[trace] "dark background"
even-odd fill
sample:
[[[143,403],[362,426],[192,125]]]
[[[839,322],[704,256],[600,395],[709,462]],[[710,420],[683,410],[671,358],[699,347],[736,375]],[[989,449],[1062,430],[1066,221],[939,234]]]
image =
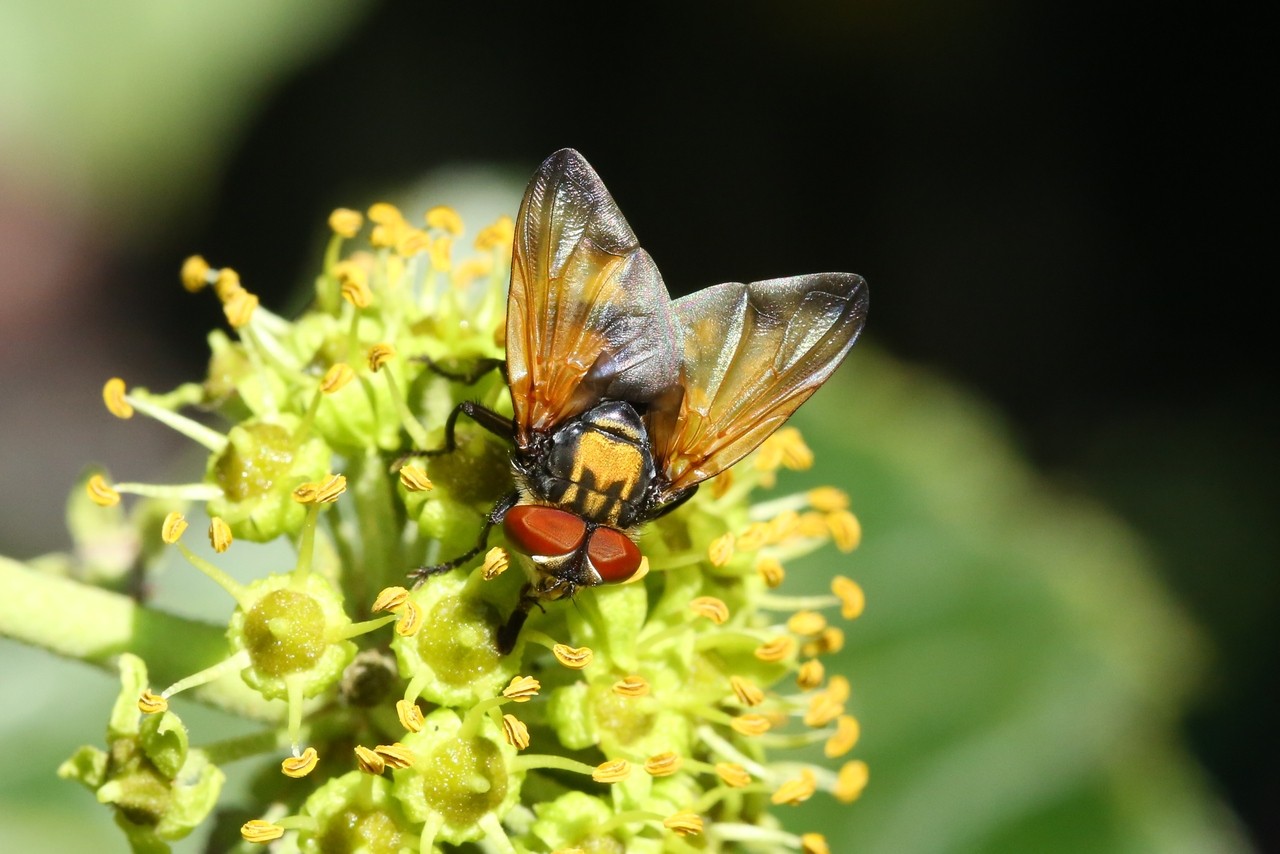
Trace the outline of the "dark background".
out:
[[[113,259],[112,280],[131,323],[163,327],[174,377],[198,373],[206,353],[202,332],[220,319],[212,300],[195,305],[177,287],[157,293],[191,251],[235,266],[267,305],[281,305],[314,271],[317,225],[333,206],[368,204],[371,190],[401,186],[435,166],[462,161],[499,162],[527,175],[556,147],[575,146],[595,165],[675,293],[714,283],[828,269],[862,272],[872,285],[868,338],[900,358],[928,366],[993,400],[1009,417],[1022,451],[1064,487],[1100,498],[1144,533],[1171,586],[1214,641],[1207,683],[1187,724],[1192,747],[1263,848],[1280,848],[1277,717],[1271,694],[1278,644],[1276,398],[1264,349],[1272,343],[1261,252],[1275,240],[1256,209],[1273,173],[1261,124],[1275,100],[1260,93],[1264,29],[1259,23],[1187,4],[1110,4],[1095,10],[1067,4],[918,2],[887,4],[654,4],[638,8],[386,4],[376,8],[301,72],[275,82],[203,205],[203,216]]]

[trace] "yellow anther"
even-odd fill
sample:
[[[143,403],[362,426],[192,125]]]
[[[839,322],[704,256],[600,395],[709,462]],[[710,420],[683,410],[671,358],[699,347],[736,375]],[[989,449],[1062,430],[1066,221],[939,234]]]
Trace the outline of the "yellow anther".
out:
[[[815,728],[822,727],[835,720],[844,713],[844,703],[828,690],[817,694],[811,698],[808,708],[803,718],[805,725]]]
[[[697,835],[703,832],[703,821],[701,817],[690,811],[680,811],[666,818],[663,823],[666,828],[672,830],[681,835]]]
[[[825,672],[824,666],[819,659],[813,658],[804,662],[799,669],[796,679],[798,686],[804,690],[810,690],[819,686],[822,682]]]
[[[432,241],[428,251],[431,265],[436,270],[440,272],[447,272],[452,269],[451,254],[452,239],[447,235],[441,235]]]
[[[792,538],[803,535],[800,514],[793,510],[786,510],[776,516],[768,522],[770,533],[771,542],[783,542]]]
[[[624,758],[605,762],[597,765],[592,774],[592,780],[603,783],[615,783],[626,779],[630,774],[631,766]]]
[[[396,356],[396,352],[393,346],[388,343],[380,343],[372,346],[368,351],[367,356],[368,366],[373,372],[377,372],[389,361]]]
[[[86,492],[93,503],[103,507],[109,507],[117,505],[121,499],[120,493],[110,486],[102,476],[95,474],[90,477],[86,485]]]
[[[340,207],[334,210],[328,218],[328,225],[333,232],[344,238],[349,239],[355,236],[359,231],[363,224],[364,217],[360,212],[352,209]]]
[[[397,717],[407,732],[420,732],[424,725],[424,716],[416,701],[401,698],[396,704]]]
[[[307,747],[300,756],[286,758],[281,765],[282,774],[292,778],[299,778],[304,777],[311,773],[318,763],[318,754],[314,747]]]
[[[787,620],[787,628],[796,635],[809,636],[816,635],[824,630],[827,626],[826,618],[821,613],[814,611],[798,611]]]
[[[315,499],[316,503],[334,503],[346,490],[346,477],[339,474],[331,474],[319,483]]]
[[[254,294],[245,290],[240,290],[231,296],[223,305],[224,313],[229,324],[236,329],[244,328],[250,321],[259,304],[259,298]]]
[[[644,764],[645,771],[654,777],[664,777],[674,775],[681,767],[684,761],[678,754],[669,751],[649,757]]]
[[[314,503],[318,490],[319,484],[315,482],[305,482],[296,487],[292,494],[292,498],[299,503],[305,504]]]
[[[848,509],[850,502],[848,494],[842,490],[829,486],[823,486],[809,490],[806,496],[807,502],[813,509],[824,512],[831,512]]]
[[[171,545],[177,542],[188,527],[188,524],[182,514],[176,511],[170,511],[163,520],[161,533],[163,542]]]
[[[782,463],[785,467],[795,470],[805,470],[813,466],[814,454],[805,442],[798,429],[791,427],[783,427],[777,434],[782,452]]]
[[[593,651],[588,647],[575,648],[562,644],[554,644],[552,651],[554,656],[561,665],[572,670],[581,670],[592,662],[594,655]]]
[[[424,615],[421,607],[414,601],[410,599],[405,604],[396,623],[395,630],[397,634],[403,637],[412,637],[416,635],[423,625]]]
[[[741,788],[750,784],[751,776],[741,764],[726,762],[721,762],[714,765],[717,776],[727,785],[733,788]]]
[[[826,840],[821,834],[815,833],[806,833],[801,836],[801,850],[802,854],[831,854],[830,849]]]
[[[334,503],[346,488],[346,480],[344,476],[331,474],[322,481],[318,482],[306,482],[297,487],[292,494],[293,499],[301,504],[324,503]]]
[[[736,549],[743,551],[756,551],[771,541],[771,526],[764,522],[756,522],[751,524],[739,534],[736,540]]]
[[[710,481],[710,491],[713,498],[718,500],[728,493],[734,482],[733,469],[728,469],[718,475]]]
[[[430,235],[424,230],[406,226],[397,236],[397,240],[394,248],[396,253],[403,258],[410,258],[415,255],[429,250],[433,241]]]
[[[371,205],[368,209],[367,213],[369,220],[379,225],[396,224],[404,222],[403,215],[396,206],[385,202],[378,202]]]
[[[341,296],[348,302],[358,309],[366,308],[372,303],[373,294],[364,277],[352,277],[341,280],[340,289]]]
[[[717,625],[722,625],[730,618],[730,612],[727,605],[721,600],[715,597],[705,596],[697,597],[690,602],[690,609],[694,614],[705,617]]]
[[[453,269],[451,278],[452,284],[457,288],[465,288],[474,282],[489,276],[493,270],[494,264],[492,257],[487,255],[465,259]]]
[[[219,554],[226,552],[229,548],[233,541],[233,536],[229,525],[220,517],[215,516],[211,518],[208,533],[210,544],[214,551]]]
[[[285,831],[283,827],[260,819],[252,819],[243,824],[240,830],[242,838],[249,843],[262,844],[273,841],[282,837]]]
[[[325,394],[333,394],[345,387],[355,376],[355,372],[349,365],[340,362],[332,365],[325,373],[320,383],[320,390]]]
[[[354,259],[347,259],[335,263],[331,269],[331,273],[341,286],[349,282],[356,282],[367,287],[369,273],[369,269],[366,264]]]
[[[851,686],[848,680],[845,676],[837,674],[831,678],[827,691],[833,698],[842,703],[847,702],[851,694]]]
[[[410,492],[419,492],[432,490],[434,486],[425,469],[417,464],[405,464],[399,471],[399,478],[402,485]]]
[[[612,689],[615,694],[626,697],[640,697],[648,695],[650,691],[650,685],[646,679],[639,675],[631,674],[612,684]]]
[[[504,737],[508,743],[520,750],[527,748],[531,742],[527,726],[511,714],[505,714],[502,720]]]
[[[619,584],[633,584],[638,582],[644,578],[650,572],[650,565],[647,556],[642,555],[638,568],[631,576]]]
[[[757,736],[768,732],[772,727],[772,723],[768,717],[758,714],[746,714],[733,718],[730,722],[730,727],[740,734],[746,736]]]
[[[493,580],[503,573],[509,566],[509,556],[503,548],[495,546],[487,551],[482,567],[482,577],[486,580]]]
[[[785,569],[777,558],[769,556],[759,558],[755,566],[756,572],[760,575],[766,586],[772,589],[780,586],[785,579]]]
[[[474,242],[474,246],[477,250],[484,251],[492,250],[501,255],[509,254],[514,238],[514,223],[510,216],[502,215],[498,220],[480,230]]]
[[[730,677],[731,687],[739,702],[746,706],[757,706],[765,700],[765,693],[754,683],[747,679],[734,675]]]
[[[708,549],[708,557],[713,567],[723,567],[731,560],[734,554],[735,539],[732,533],[727,532],[713,540]]]
[[[144,690],[141,694],[138,700],[137,706],[140,712],[144,714],[154,714],[163,712],[168,709],[168,704],[167,699],[148,690]]]
[[[376,224],[371,230],[369,237],[369,244],[377,249],[394,247],[397,243],[400,234],[406,226],[402,223]]]
[[[771,436],[761,445],[756,454],[753,463],[754,467],[758,470],[766,473],[776,471],[782,464],[782,451],[777,432]]]
[[[849,752],[858,742],[860,735],[860,725],[856,718],[849,715],[841,715],[836,722],[836,732],[826,742],[824,746],[824,755],[828,758],[837,758]]]
[[[376,751],[358,744],[354,749],[357,765],[360,771],[369,775],[378,776],[385,772],[386,762]]]
[[[504,697],[515,702],[526,702],[537,694],[540,689],[540,683],[536,678],[529,676],[518,676],[513,678],[507,687],[502,692]]]
[[[831,589],[833,593],[841,602],[841,614],[845,619],[854,620],[863,613],[865,606],[865,594],[862,588],[855,581],[843,576],[837,576],[832,580]]]
[[[797,805],[809,799],[816,791],[816,778],[811,770],[804,769],[799,778],[786,781],[774,792],[770,799],[774,805]]]
[[[863,760],[854,760],[845,764],[838,773],[837,780],[833,793],[838,800],[847,803],[857,800],[868,783],[869,777],[869,768]]]
[[[191,293],[196,293],[208,286],[211,270],[210,266],[204,258],[198,255],[192,255],[185,260],[182,266],[180,276],[184,289]]]
[[[239,274],[236,270],[226,267],[219,270],[216,274],[213,285],[215,293],[220,302],[225,303],[234,296],[244,291]]]
[[[120,419],[129,419],[134,415],[134,409],[125,398],[126,394],[126,384],[122,378],[110,378],[104,385],[102,394],[106,407],[111,414]]]
[[[448,206],[437,206],[426,212],[425,221],[428,227],[440,229],[455,237],[463,234],[463,222],[456,210]]]
[[[848,510],[830,512],[826,518],[833,539],[838,549],[844,552],[852,552],[860,543],[862,535],[861,525],[856,516]]]
[[[805,644],[804,653],[808,656],[816,656],[840,651],[844,645],[844,632],[836,626],[829,626],[817,638]]]
[[[755,649],[754,654],[757,659],[769,663],[776,663],[788,658],[794,652],[795,644],[792,638],[786,635],[780,635],[768,641]]]
[[[800,515],[795,532],[800,537],[826,539],[831,535],[830,528],[825,514],[817,511],[809,511]]]
[[[376,598],[371,608],[372,612],[388,611],[395,612],[401,609],[407,601],[409,596],[409,591],[401,586],[392,586],[383,589]]]
[[[388,745],[378,745],[374,751],[384,760],[387,766],[393,769],[400,769],[412,766],[416,760],[411,749],[398,742]]]

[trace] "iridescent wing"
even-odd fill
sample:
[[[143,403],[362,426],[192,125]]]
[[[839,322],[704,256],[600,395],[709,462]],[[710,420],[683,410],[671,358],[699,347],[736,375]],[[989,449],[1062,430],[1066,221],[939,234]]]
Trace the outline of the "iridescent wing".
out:
[[[863,328],[868,302],[865,280],[854,274],[824,273],[750,283],[724,283],[681,298],[673,304],[684,341],[683,365],[685,393],[673,422],[652,424],[655,461],[671,484],[666,499],[732,466],[774,432],[837,368]]]
[[[672,400],[678,394],[681,341],[669,297],[655,264],[639,243],[596,173],[578,152],[565,148],[543,162],[527,189],[516,221],[507,316],[507,361],[518,443],[525,447],[535,432],[545,432],[605,397],[630,401],[643,408],[657,400]]]

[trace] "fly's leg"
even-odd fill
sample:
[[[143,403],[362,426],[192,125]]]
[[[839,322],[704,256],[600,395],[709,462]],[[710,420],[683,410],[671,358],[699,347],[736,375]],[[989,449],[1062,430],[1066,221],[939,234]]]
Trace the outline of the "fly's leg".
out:
[[[456,405],[447,418],[445,425],[445,442],[440,448],[411,451],[397,457],[389,469],[396,473],[408,459],[420,457],[434,457],[451,453],[457,449],[456,427],[459,416],[466,415],[477,424],[492,433],[510,442],[514,440],[515,430],[512,420],[501,415],[476,402],[465,401]]]
[[[476,360],[468,371],[454,371],[445,368],[427,355],[415,356],[415,360],[422,362],[433,372],[448,379],[470,385],[475,383],[491,370],[499,370],[503,377],[507,381],[507,365],[505,359],[491,358],[484,358]]]
[[[499,653],[505,656],[513,650],[518,639],[519,634],[533,607],[541,607],[540,601],[532,592],[531,584],[525,584],[516,607],[502,627],[498,629],[496,640]]]
[[[683,490],[672,500],[658,508],[656,512],[649,518],[654,519],[660,518],[675,510],[684,504],[696,494],[700,484],[696,484]]]
[[[504,518],[507,512],[518,500],[520,494],[513,492],[498,501],[487,514],[476,544],[465,553],[442,563],[415,568],[408,573],[409,577],[414,580],[414,587],[418,586],[429,577],[446,572],[464,565],[485,549],[490,530]]]

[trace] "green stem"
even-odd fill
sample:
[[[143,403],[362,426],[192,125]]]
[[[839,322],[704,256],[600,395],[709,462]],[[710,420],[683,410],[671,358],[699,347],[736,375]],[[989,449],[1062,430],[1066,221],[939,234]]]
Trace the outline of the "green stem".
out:
[[[402,584],[409,567],[401,553],[401,537],[404,521],[393,495],[391,480],[386,475],[386,464],[375,451],[371,450],[364,457],[350,457],[347,471],[349,491],[354,499],[357,529],[360,533],[359,567],[349,567],[357,576],[344,578],[343,585],[355,601],[370,603],[375,592],[393,584]]]
[[[0,556],[0,635],[108,670],[114,670],[114,660],[120,653],[131,652],[146,660],[154,684],[165,685],[210,666],[228,656],[225,629],[141,606],[131,598],[64,578],[39,573],[18,562]],[[191,691],[195,700],[251,719],[277,721],[284,717],[283,703],[266,701],[234,673]]]

